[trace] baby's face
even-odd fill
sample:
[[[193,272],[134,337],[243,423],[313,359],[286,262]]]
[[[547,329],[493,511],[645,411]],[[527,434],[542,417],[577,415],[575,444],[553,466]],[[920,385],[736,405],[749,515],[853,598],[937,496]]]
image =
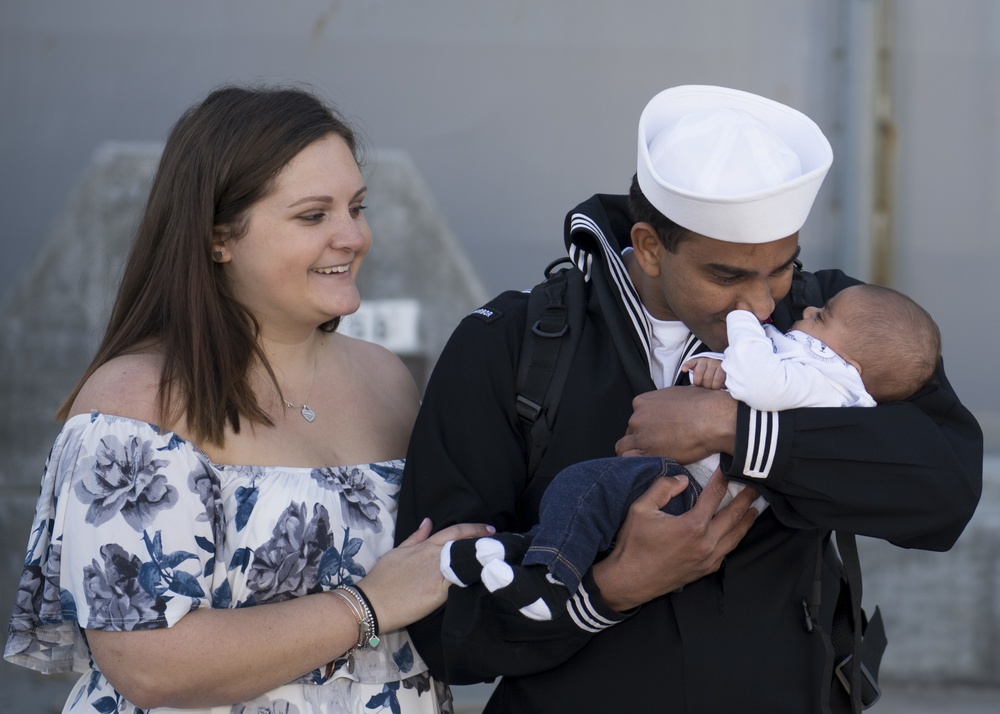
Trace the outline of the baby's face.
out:
[[[790,329],[801,331],[821,341],[843,358],[849,360],[854,359],[851,353],[852,333],[848,327],[848,318],[859,306],[857,292],[851,287],[842,291],[829,300],[823,307],[809,307],[804,310],[802,319],[794,323]]]

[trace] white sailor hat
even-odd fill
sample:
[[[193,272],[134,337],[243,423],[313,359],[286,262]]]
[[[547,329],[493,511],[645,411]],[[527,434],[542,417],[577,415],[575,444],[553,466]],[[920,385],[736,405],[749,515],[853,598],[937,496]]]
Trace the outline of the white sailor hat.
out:
[[[724,241],[740,243],[765,243],[783,238],[801,230],[833,158],[831,146],[819,127],[804,114],[787,106],[747,92],[715,86],[688,85],[671,88],[656,95],[646,106],[639,121],[637,176],[640,189],[652,205],[673,222],[696,233]]]

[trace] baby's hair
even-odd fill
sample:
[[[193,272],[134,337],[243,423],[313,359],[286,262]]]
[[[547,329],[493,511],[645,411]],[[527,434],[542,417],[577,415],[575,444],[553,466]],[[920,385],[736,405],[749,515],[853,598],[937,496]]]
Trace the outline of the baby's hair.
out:
[[[868,391],[878,403],[905,400],[932,379],[940,360],[941,340],[939,328],[927,311],[910,298],[894,289],[872,284],[851,286],[845,290],[853,304],[848,307],[848,324],[853,344],[852,356],[861,366],[862,379]]]

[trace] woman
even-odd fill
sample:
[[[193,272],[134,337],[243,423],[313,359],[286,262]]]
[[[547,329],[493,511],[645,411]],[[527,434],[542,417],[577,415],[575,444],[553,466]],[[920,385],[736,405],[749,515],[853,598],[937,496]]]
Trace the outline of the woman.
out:
[[[356,135],[335,113],[303,90],[227,88],[216,91],[178,120],[165,147],[103,342],[81,380],[56,416],[66,421],[49,457],[4,656],[13,662],[45,672],[83,670],[64,712],[118,712],[219,707],[219,711],[434,711],[450,708],[450,693],[431,678],[402,628],[443,604],[447,588],[437,566],[441,545],[449,539],[485,535],[493,529],[466,523],[430,536],[429,520],[399,548],[392,549],[393,518],[407,442],[418,405],[417,389],[402,363],[385,349],[336,333],[339,319],[360,307],[355,278],[371,242]]]

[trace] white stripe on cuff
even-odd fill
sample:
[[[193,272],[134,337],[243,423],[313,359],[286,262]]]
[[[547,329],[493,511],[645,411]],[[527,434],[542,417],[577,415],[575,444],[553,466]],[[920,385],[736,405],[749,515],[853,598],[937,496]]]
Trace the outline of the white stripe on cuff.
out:
[[[743,475],[754,478],[766,478],[773,464],[778,441],[779,419],[777,412],[761,411],[751,408],[750,412],[747,456],[745,463]]]
[[[570,599],[567,606],[570,617],[579,628],[588,632],[597,633],[617,623],[617,621],[611,620],[598,613],[590,599],[589,595],[581,583],[577,590]]]

